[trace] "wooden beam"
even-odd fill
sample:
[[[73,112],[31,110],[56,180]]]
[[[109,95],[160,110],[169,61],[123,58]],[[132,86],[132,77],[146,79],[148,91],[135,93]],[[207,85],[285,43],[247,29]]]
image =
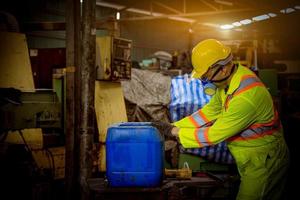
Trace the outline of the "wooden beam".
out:
[[[81,113],[81,118],[79,122],[80,126],[80,158],[79,166],[80,194],[81,192],[80,199],[84,200],[90,199],[89,187],[88,186],[87,181],[92,175],[93,160],[92,155],[93,145],[95,118],[94,98],[95,92],[95,69],[96,71],[95,65],[96,39],[95,16],[96,0],[84,0],[82,8],[82,40],[80,41],[82,50],[81,55],[81,66],[80,70],[81,78],[81,86],[80,84],[81,92],[81,99],[80,103]]]
[[[36,28],[40,29],[42,28],[46,28],[50,29],[55,27],[66,31],[66,82],[65,80],[66,88],[65,101],[64,105],[65,109],[63,113],[67,116],[64,117],[66,127],[65,128],[66,135],[65,140],[66,140],[65,145],[65,166],[66,198],[68,200],[74,199],[79,196],[78,179],[79,164],[78,163],[79,158],[78,151],[78,138],[78,128],[76,125],[76,113],[80,116],[76,109],[76,99],[75,95],[76,91],[76,85],[80,84],[76,80],[76,76],[78,76],[79,68],[79,50],[78,46],[80,39],[80,4],[79,0],[66,0],[66,22],[54,23],[53,26],[49,23],[34,24]]]

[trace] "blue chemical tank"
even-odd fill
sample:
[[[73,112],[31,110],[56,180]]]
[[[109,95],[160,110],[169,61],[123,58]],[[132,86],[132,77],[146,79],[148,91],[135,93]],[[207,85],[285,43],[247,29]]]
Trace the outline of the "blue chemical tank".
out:
[[[108,129],[106,141],[106,175],[110,186],[115,187],[154,187],[159,186],[163,178],[164,164],[164,142],[157,129],[153,127],[147,122],[130,122],[126,123],[122,123],[111,126]]]

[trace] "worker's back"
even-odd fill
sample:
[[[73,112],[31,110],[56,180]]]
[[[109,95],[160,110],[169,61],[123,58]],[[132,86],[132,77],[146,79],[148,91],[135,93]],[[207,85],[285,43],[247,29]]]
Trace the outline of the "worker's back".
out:
[[[229,95],[225,100],[222,94],[222,100],[224,107],[223,112],[233,112],[234,115],[236,110],[245,109],[244,113],[240,111],[236,112],[241,116],[234,118],[241,120],[240,123],[246,128],[237,134],[227,139],[229,148],[236,161],[242,179],[237,199],[281,199],[283,193],[286,176],[286,172],[289,164],[289,156],[288,149],[284,140],[281,124],[276,110],[273,105],[272,98],[267,89],[255,75],[247,68],[240,66],[231,81],[231,85],[228,90]],[[238,107],[240,101],[242,106],[249,104],[254,109],[249,111],[250,108]]]
[[[248,109],[242,106],[238,107],[236,106],[230,109],[233,113],[235,109],[243,110],[237,113],[241,115],[239,118],[248,128],[244,130],[239,134],[232,137],[227,140],[233,146],[236,142],[238,146],[259,146],[270,143],[272,141],[276,140],[277,137],[282,137],[282,130],[280,122],[277,112],[273,105],[272,97],[267,89],[253,72],[247,68],[240,65],[237,70],[232,79],[226,95],[224,90],[220,92],[223,106],[223,112],[229,112],[231,102],[234,105],[239,105],[238,101],[245,102],[251,106],[254,111],[250,118],[247,114]]]

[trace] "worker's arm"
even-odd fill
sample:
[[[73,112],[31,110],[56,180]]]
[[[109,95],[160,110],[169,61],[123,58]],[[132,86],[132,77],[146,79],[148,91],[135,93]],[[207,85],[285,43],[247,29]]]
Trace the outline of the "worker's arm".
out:
[[[237,134],[248,127],[255,122],[255,114],[256,116],[255,106],[249,101],[241,95],[241,96],[235,98],[231,100],[228,110],[223,113],[215,122],[212,126],[208,127],[198,128],[180,128],[176,131],[180,139],[181,144],[186,148],[197,148],[216,144],[225,140],[228,138]]]
[[[198,128],[211,123],[220,115],[222,106],[220,94],[216,93],[209,102],[209,103],[205,105],[202,109],[200,109],[191,115],[184,118],[178,121],[173,123],[173,125],[179,128]]]

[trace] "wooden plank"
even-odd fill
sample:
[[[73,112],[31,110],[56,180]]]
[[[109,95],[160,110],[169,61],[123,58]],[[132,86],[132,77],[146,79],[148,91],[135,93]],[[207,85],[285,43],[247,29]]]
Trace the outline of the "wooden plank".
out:
[[[95,86],[95,109],[98,129],[99,131],[99,141],[105,143],[107,129],[111,124],[122,122],[127,122],[127,118],[125,105],[123,93],[121,83],[111,82],[100,81],[96,81]]]
[[[111,65],[112,45],[112,37],[108,36],[104,36],[106,37],[97,37],[96,40],[96,61],[97,71],[96,78],[102,80],[108,80],[110,79],[112,75],[111,69]]]
[[[95,107],[96,117],[99,134],[99,140],[102,144],[100,146],[99,156],[98,163],[98,168],[101,172],[106,170],[106,158],[105,145],[102,143],[105,143],[106,139],[107,128],[111,125],[115,123],[123,122],[127,122],[127,118],[125,105],[123,93],[122,88],[120,83],[100,81],[96,81],[95,86]]]
[[[0,32],[0,42],[1,46],[0,51],[0,87],[6,88],[11,87],[25,91],[34,91],[34,84],[31,66],[29,56],[26,38],[24,34],[4,32]]]

